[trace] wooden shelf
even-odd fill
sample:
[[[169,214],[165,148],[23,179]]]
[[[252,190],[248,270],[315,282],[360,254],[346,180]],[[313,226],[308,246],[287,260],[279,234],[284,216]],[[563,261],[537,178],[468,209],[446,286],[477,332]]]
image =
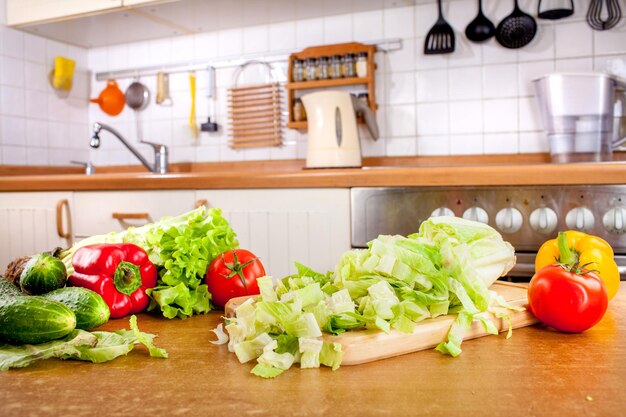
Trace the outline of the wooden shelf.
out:
[[[347,85],[357,85],[361,84],[364,85],[368,84],[369,80],[368,78],[340,78],[334,79],[320,80],[297,82],[290,83],[286,85],[287,90],[292,90],[309,89],[318,88],[333,87]]]
[[[287,123],[287,127],[291,129],[306,130],[308,125],[307,122],[308,121],[288,121]]]
[[[293,129],[305,130],[307,127],[307,121],[295,122],[293,115],[293,106],[296,96],[297,91],[312,89],[337,87],[342,86],[361,85],[366,86],[368,95],[368,104],[371,110],[375,112],[378,108],[375,95],[375,76],[376,64],[374,61],[374,55],[376,51],[376,46],[363,44],[354,42],[340,44],[310,47],[299,52],[289,56],[288,81],[286,85],[287,95],[288,116],[287,127]],[[296,82],[293,81],[293,63],[294,59],[306,60],[308,58],[316,58],[324,56],[330,57],[336,55],[342,56],[349,53],[356,54],[363,52],[367,54],[367,77],[362,77],[340,78],[323,80],[319,80]]]
[[[306,130],[308,125],[306,121],[288,121],[287,123],[287,127],[292,129],[305,130]],[[357,115],[356,120],[358,124],[362,124],[366,122],[364,120],[362,116]]]

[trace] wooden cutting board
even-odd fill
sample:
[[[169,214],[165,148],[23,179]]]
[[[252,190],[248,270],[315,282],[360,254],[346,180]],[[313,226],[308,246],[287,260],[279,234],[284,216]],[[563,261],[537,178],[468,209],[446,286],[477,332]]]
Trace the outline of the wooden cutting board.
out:
[[[443,341],[456,317],[455,315],[448,315],[422,321],[416,324],[413,333],[404,333],[393,329],[389,334],[376,330],[365,330],[349,331],[337,336],[326,334],[322,337],[324,341],[340,343],[344,353],[342,365],[356,365],[427,349],[433,348]],[[502,296],[510,304],[514,306],[527,306],[527,285],[498,281],[489,288]],[[513,328],[528,326],[539,322],[529,311],[525,310],[521,312],[510,311],[509,314]],[[488,335],[480,322],[475,320],[463,339],[467,340]],[[225,313],[227,317],[233,317],[235,308],[250,297],[238,297],[230,300],[225,307]],[[499,331],[508,331],[508,323],[495,317],[490,313],[486,312],[480,314],[493,321]]]

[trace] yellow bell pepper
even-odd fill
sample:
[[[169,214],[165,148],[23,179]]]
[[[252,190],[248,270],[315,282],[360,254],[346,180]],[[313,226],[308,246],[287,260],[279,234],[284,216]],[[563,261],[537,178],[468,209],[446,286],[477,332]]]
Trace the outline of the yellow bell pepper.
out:
[[[571,265],[576,265],[587,270],[596,272],[602,280],[607,290],[609,300],[613,298],[619,289],[620,281],[620,276],[611,246],[604,240],[598,237],[581,232],[573,231],[559,232],[557,239],[548,240],[540,247],[535,260],[535,272],[544,266],[557,263]]]

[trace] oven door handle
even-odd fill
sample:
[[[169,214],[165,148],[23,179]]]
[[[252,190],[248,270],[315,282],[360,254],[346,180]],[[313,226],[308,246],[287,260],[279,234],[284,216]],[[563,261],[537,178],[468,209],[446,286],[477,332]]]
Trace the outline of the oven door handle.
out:
[[[516,263],[514,267],[507,274],[507,275],[516,276],[516,273],[523,273],[525,277],[526,276],[530,276],[534,275],[535,270],[535,266],[534,263],[529,263],[523,262],[521,263]]]
[[[525,276],[532,277],[535,272],[535,264],[526,260],[521,262],[516,263],[514,267],[507,273],[507,276]],[[618,263],[618,270],[623,281],[626,277],[626,265],[623,261]]]

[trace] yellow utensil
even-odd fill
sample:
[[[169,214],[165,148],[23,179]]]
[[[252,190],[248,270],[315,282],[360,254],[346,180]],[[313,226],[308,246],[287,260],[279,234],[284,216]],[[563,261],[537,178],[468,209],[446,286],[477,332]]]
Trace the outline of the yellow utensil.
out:
[[[195,103],[196,95],[196,76],[194,72],[191,72],[189,75],[190,86],[191,96],[191,110],[190,115],[189,124],[191,128],[193,138],[197,140],[199,136],[199,131],[196,119],[196,107]]]
[[[56,90],[65,91],[69,91],[72,86],[72,82],[75,69],[76,61],[60,56],[55,56],[55,63],[53,71],[51,75],[51,81],[52,85]]]

